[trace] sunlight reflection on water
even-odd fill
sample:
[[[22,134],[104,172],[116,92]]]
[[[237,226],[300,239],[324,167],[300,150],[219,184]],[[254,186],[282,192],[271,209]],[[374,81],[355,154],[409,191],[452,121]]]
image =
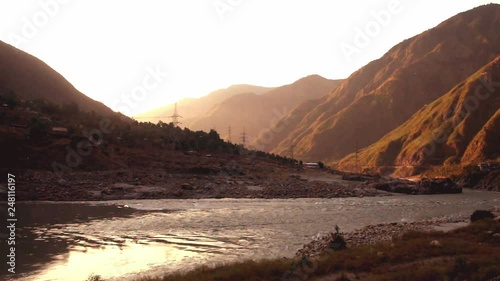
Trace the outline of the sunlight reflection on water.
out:
[[[24,203],[18,207],[23,208],[30,214],[24,217],[24,247],[33,248],[32,252],[19,252],[20,260],[24,259],[39,266],[29,267],[15,280],[83,280],[92,273],[119,280],[138,277],[143,274],[158,275],[178,270],[188,270],[200,265],[211,265],[243,259],[251,259],[292,256],[299,247],[316,235],[330,232],[337,223],[344,232],[372,224],[429,219],[436,217],[467,217],[473,210],[500,205],[500,193],[467,191],[463,194],[424,196],[401,196],[370,198],[269,200],[254,199],[186,200],[151,200],[96,202],[90,204],[42,203]],[[118,208],[109,204],[127,205],[131,208]],[[53,217],[65,211],[66,216]],[[30,223],[29,219],[39,219]],[[69,212],[63,208],[72,208]],[[73,217],[78,217],[78,221],[74,221]]]

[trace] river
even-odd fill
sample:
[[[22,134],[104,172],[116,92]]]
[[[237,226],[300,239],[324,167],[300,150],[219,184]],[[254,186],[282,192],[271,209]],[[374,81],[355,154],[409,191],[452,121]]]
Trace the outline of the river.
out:
[[[195,200],[129,200],[101,202],[21,202],[17,203],[18,224],[16,246],[16,276],[9,275],[3,262],[0,278],[10,280],[85,280],[92,272],[110,280],[133,280],[142,276],[156,276],[173,271],[188,270],[201,265],[211,265],[238,260],[293,256],[297,249],[316,235],[333,231],[335,225],[339,225],[341,231],[349,231],[372,224],[419,220],[446,217],[455,218],[469,216],[475,209],[485,209],[500,205],[500,193],[464,190],[464,194],[438,195],[321,199],[217,199]],[[7,252],[6,243],[2,243],[2,255]]]

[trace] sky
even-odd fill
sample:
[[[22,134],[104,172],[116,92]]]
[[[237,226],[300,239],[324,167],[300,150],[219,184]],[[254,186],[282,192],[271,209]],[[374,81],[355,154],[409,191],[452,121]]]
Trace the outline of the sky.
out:
[[[482,0],[363,0],[343,1],[321,0],[101,0],[0,0],[0,39],[41,59],[61,74],[84,94],[130,116],[189,97],[200,97],[212,91],[235,84],[252,84],[262,86],[282,86],[313,73],[331,79],[346,78],[359,68],[380,57],[396,44],[431,28],[459,13],[484,4],[500,1]]]

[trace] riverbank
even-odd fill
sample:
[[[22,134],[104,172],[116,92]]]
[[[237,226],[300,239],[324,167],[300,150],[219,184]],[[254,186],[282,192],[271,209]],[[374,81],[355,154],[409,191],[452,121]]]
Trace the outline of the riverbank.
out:
[[[468,225],[469,219],[465,216],[458,216],[456,217],[446,217],[414,222],[404,222],[385,224],[370,225],[353,231],[341,234],[348,247],[357,247],[361,246],[372,245],[383,242],[392,242],[402,238],[406,233],[414,231],[427,232],[438,230],[448,231]],[[296,254],[299,257],[304,256],[313,257],[321,255],[323,252],[328,251],[335,237],[335,233],[329,233],[328,235],[318,236],[298,250]]]
[[[221,172],[215,172],[207,168],[191,168],[183,172],[167,171],[160,169],[135,169],[69,173],[62,177],[47,171],[24,170],[16,176],[17,182],[17,200],[77,201],[98,201],[132,199],[197,199],[220,198],[253,198],[276,199],[305,198],[334,198],[388,196],[397,193],[412,195],[454,193],[462,193],[461,189],[448,180],[423,180],[417,183],[400,179],[373,177],[362,175],[346,175],[329,170],[313,169],[304,169],[297,167],[270,166],[258,169],[241,171],[237,170]],[[6,195],[6,189],[0,189],[0,197]]]
[[[294,259],[281,259],[257,261],[246,261],[212,268],[204,267],[189,272],[170,275],[160,278],[144,278],[140,281],[156,281],[167,280],[171,281],[204,280],[208,281],[215,280],[221,281],[238,280],[314,280],[318,281],[337,280],[420,280],[424,281],[443,280],[497,280],[500,275],[500,224],[500,217],[493,219],[487,219],[478,221],[464,227],[447,232],[425,231],[410,231],[405,233],[389,242],[380,242],[361,245],[337,251],[328,251],[319,256],[313,257],[304,256]],[[396,225],[385,226],[392,230]]]
[[[63,178],[59,178],[54,173],[35,171],[26,171],[19,177],[17,196],[19,200],[83,201],[117,200],[126,199],[193,199],[216,198],[334,198],[354,197],[387,196],[391,194],[376,189],[362,182],[358,182],[342,180],[342,176],[319,170],[296,170],[261,173],[236,173],[232,174],[222,173],[217,174],[203,173],[167,173],[161,170],[137,170],[72,173]]]

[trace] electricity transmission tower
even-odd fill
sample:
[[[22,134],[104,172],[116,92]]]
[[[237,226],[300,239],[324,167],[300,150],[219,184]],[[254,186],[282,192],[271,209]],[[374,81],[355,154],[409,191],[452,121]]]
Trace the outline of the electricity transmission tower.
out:
[[[228,129],[228,142],[231,142],[231,126],[229,126]]]
[[[183,124],[178,119],[183,117],[179,115],[177,109],[177,103],[175,103],[173,115],[172,115],[168,117],[172,119],[172,122],[175,127],[176,126],[180,126],[178,125]]]
[[[296,146],[294,143],[293,139],[291,142],[290,148],[289,146],[290,152],[290,158],[293,159],[294,159],[294,149]]]
[[[246,145],[247,137],[246,131],[246,129],[244,126],[243,133],[241,135],[241,139],[243,147],[247,146]]]

